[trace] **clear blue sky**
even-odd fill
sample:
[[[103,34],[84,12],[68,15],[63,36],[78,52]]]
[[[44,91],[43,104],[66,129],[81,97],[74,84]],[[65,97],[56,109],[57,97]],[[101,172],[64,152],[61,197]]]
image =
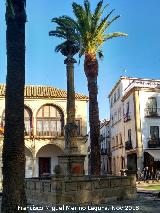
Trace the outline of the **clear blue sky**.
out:
[[[124,74],[124,69],[127,69],[127,76],[134,77],[151,78],[160,79],[160,14],[159,10],[160,6],[160,0],[113,0],[107,1],[103,1],[110,4],[110,10],[116,8],[115,15],[120,14],[121,18],[112,25],[109,30],[110,32],[119,31],[128,33],[129,37],[127,38],[119,38],[111,40],[104,45],[103,49],[105,57],[99,64],[99,75],[98,79],[99,95],[98,94],[100,113],[100,120],[109,117],[108,95],[111,89],[120,76]],[[51,85],[59,88],[66,89],[66,75],[65,66],[63,63],[64,57],[59,53],[55,53],[54,48],[61,40],[48,36],[49,31],[56,27],[51,22],[51,18],[66,14],[72,16],[72,11],[71,6],[72,0],[27,0],[27,13],[28,21],[26,25],[26,84]],[[1,0],[0,3],[0,83],[5,83],[6,73],[6,59],[5,36],[5,0]],[[83,58],[80,65],[75,65],[75,88],[77,92],[88,94],[86,78],[83,71]],[[99,0],[91,0],[93,9],[98,1]],[[82,4],[84,0],[74,0],[77,2]]]

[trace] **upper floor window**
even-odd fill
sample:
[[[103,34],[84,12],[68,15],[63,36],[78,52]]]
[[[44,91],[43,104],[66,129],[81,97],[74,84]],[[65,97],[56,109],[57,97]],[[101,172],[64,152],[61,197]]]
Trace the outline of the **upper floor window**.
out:
[[[117,99],[121,98],[120,97],[120,88],[118,88],[117,93]]]
[[[159,137],[159,126],[150,126],[150,135],[151,139],[158,139]]]
[[[33,128],[32,123],[32,115],[31,110],[29,110],[26,106],[24,109],[24,131],[25,135],[31,135],[32,129]],[[5,125],[5,109],[2,115],[1,126],[4,127]]]
[[[113,104],[113,98],[111,96],[110,101],[110,105],[112,108]]]
[[[116,137],[116,146],[118,146],[118,141],[119,143],[118,138],[118,134]]]
[[[126,122],[130,120],[131,120],[130,113],[130,102],[127,102],[126,105],[126,109],[125,107],[123,118],[124,116],[124,122]]]
[[[128,129],[128,141],[131,141],[131,129]]]
[[[116,93],[114,93],[114,104],[116,101]]]
[[[129,113],[129,109],[130,111],[129,107],[130,108],[129,102],[127,102],[127,107],[126,112],[128,116]]]
[[[31,135],[33,129],[32,120],[32,115],[31,111],[27,108],[25,106],[24,111],[24,117],[25,131],[25,135]]]
[[[111,117],[111,124],[114,125],[114,118],[112,114]]]
[[[147,104],[147,108],[151,110],[152,112],[156,112],[157,110],[157,102],[156,97],[152,97],[148,98]]]
[[[122,107],[118,108],[118,122],[121,118],[121,108]]]
[[[45,105],[41,107],[37,114],[37,135],[42,136],[60,136],[62,135],[62,131],[64,124],[63,119],[63,115],[58,108],[51,105]]]

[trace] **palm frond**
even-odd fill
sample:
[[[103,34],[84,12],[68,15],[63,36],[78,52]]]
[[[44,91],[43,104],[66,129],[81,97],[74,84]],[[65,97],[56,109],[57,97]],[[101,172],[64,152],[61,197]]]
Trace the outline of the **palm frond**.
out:
[[[55,30],[56,31],[51,31],[49,32],[49,36],[54,36],[60,38],[66,39],[66,33],[65,33],[61,31]]]
[[[124,36],[125,37],[129,35],[121,32],[113,32],[115,33],[111,33],[104,35],[104,41],[117,37],[121,37]]]
[[[82,24],[84,19],[85,13],[83,7],[75,2],[73,2],[72,5],[73,12],[77,19],[78,22],[79,20]]]
[[[73,21],[75,20],[72,20],[72,21],[67,18],[63,16],[62,16],[58,18],[53,18],[52,21],[53,22],[57,24],[58,26],[56,27],[56,31],[61,32],[59,33],[63,35],[63,39],[65,36],[65,39],[72,40],[72,39],[75,40],[75,37],[78,41],[78,31],[77,27]]]
[[[92,20],[91,31],[94,35],[95,32],[95,28],[96,29],[100,20],[102,13],[103,0],[101,0],[97,5],[95,10],[92,16]]]
[[[66,15],[64,15],[60,17],[68,21],[69,23],[70,21],[70,25],[76,29],[78,31],[82,30],[81,29],[77,22],[72,18]]]
[[[94,12],[95,17],[99,14],[100,14],[102,10],[101,11],[103,4],[103,0],[100,0],[97,5]]]
[[[112,24],[113,22],[119,18],[120,18],[120,15],[117,16],[115,16],[110,22],[109,20],[108,26]]]
[[[57,26],[55,30],[50,32],[49,35],[58,37],[72,42],[78,46],[79,46],[80,51],[79,52],[79,57],[80,57],[86,53],[94,54],[96,55],[97,54],[101,59],[103,56],[103,54],[101,50],[103,43],[109,39],[122,36],[127,36],[127,34],[119,32],[112,33],[106,34],[105,33],[108,27],[116,20],[120,17],[119,15],[114,17],[111,20],[110,18],[114,11],[114,9],[112,10],[102,19],[103,14],[105,10],[109,5],[108,4],[103,7],[103,0],[100,0],[97,5],[93,13],[91,11],[89,0],[84,0],[84,4],[82,7],[81,5],[74,2],[72,3],[72,7],[74,15],[75,15],[75,19],[65,15],[61,16],[58,18],[53,18],[52,21],[53,22],[57,24]],[[55,48],[59,51],[62,46],[64,47],[65,42],[62,43]]]
[[[100,60],[103,60],[104,56],[102,50],[99,50],[98,52],[98,56]]]
[[[84,7],[87,15],[91,14],[90,5],[89,1],[88,0],[84,0]]]
[[[88,0],[84,0],[84,4],[85,14],[85,18],[84,16],[85,20],[85,21],[87,25],[88,30],[90,30],[92,21],[92,16],[90,6],[90,4]]]
[[[66,43],[66,41],[60,44],[55,47],[55,52],[59,52],[65,47]]]
[[[78,24],[81,28],[81,34],[84,36],[88,28],[88,22],[86,22],[86,15],[85,11],[82,6],[74,2],[73,1],[72,6],[73,12],[76,18],[76,20]]]
[[[70,23],[72,22],[70,22],[66,19],[61,17],[57,18],[52,18],[52,20],[50,20],[63,28],[67,28],[72,27],[74,26]]]
[[[95,36],[97,36],[97,34],[101,33],[99,32],[103,33],[109,25],[110,21],[108,21],[108,19],[114,11],[116,9],[112,9],[114,10],[110,10],[112,11],[107,14],[107,15],[101,22],[97,28]],[[112,21],[113,23],[113,18]]]

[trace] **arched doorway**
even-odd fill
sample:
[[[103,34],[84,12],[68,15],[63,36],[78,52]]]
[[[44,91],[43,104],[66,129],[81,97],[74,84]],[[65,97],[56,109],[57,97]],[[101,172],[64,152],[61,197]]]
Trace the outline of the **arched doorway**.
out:
[[[57,166],[58,162],[58,156],[62,154],[62,149],[57,146],[52,144],[48,144],[48,145],[43,146],[38,152],[36,157],[38,161],[37,164],[38,164],[38,168],[37,168],[39,176],[50,175],[50,174],[54,174],[54,169],[56,164]]]

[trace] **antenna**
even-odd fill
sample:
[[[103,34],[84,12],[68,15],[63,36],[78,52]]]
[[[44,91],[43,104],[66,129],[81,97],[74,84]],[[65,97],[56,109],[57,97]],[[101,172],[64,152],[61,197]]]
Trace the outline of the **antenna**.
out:
[[[124,72],[124,76],[127,77],[126,72],[127,74],[127,69],[125,67]]]

